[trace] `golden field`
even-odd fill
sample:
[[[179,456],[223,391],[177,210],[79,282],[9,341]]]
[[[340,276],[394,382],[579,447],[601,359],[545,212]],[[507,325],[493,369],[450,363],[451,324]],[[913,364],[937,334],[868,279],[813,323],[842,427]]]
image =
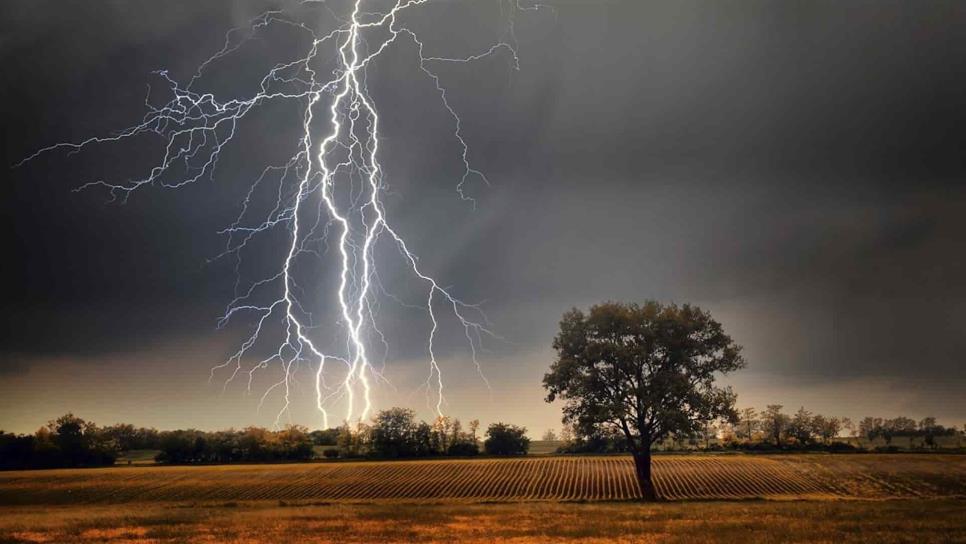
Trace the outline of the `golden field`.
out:
[[[190,503],[149,503],[122,505],[29,506],[0,508],[0,543],[110,543],[114,544],[179,543],[223,543],[228,544],[279,543],[398,543],[409,542],[433,544],[532,543],[543,542],[592,544],[615,543],[836,543],[966,543],[966,501],[947,499],[941,500],[839,501],[710,501],[651,504],[602,502],[594,503],[543,502],[502,504],[424,504],[410,503],[358,504],[338,503],[288,506],[259,502],[198,505]]]
[[[420,501],[475,502],[628,500],[640,498],[630,456],[577,456],[495,459],[329,462],[267,465],[161,466],[0,472],[0,504],[94,504],[135,502],[284,500],[345,502]],[[654,479],[660,497],[670,500],[763,499],[866,499],[966,497],[966,456],[927,454],[803,454],[799,455],[661,455],[654,458]]]
[[[141,466],[0,473],[0,542],[97,542],[126,543],[220,542],[233,543],[276,542],[671,542],[966,542],[966,456],[921,454],[796,455],[665,455],[654,458],[655,481],[663,503],[644,504],[630,500],[638,497],[630,457],[607,456],[377,462],[328,462],[297,464],[175,467]]]

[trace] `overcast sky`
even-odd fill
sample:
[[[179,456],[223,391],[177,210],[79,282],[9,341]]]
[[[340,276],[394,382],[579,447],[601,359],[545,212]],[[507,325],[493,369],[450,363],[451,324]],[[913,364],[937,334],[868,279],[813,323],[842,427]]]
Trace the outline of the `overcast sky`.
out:
[[[515,14],[520,71],[505,54],[438,72],[460,117],[471,160],[492,182],[470,181],[475,210],[455,192],[461,170],[450,119],[407,45],[394,48],[370,68],[370,88],[381,114],[388,214],[432,274],[465,301],[481,303],[500,336],[480,359],[493,391],[478,377],[454,323],[444,323],[439,347],[448,403],[444,411],[466,419],[515,421],[537,433],[559,425],[559,406],[544,404],[540,379],[554,357],[549,345],[563,311],[605,300],[691,302],[709,310],[744,349],[749,367],[731,379],[742,407],[779,403],[834,415],[935,416],[950,424],[966,421],[966,135],[966,5],[960,2],[547,1],[557,8]],[[218,330],[215,323],[232,297],[234,262],[215,258],[226,242],[217,232],[234,220],[249,184],[272,158],[297,144],[299,125],[291,110],[265,108],[246,123],[224,155],[215,178],[175,191],[146,187],[120,206],[101,190],[71,191],[90,179],[140,176],[157,161],[158,142],[97,146],[79,154],[51,153],[6,173],[0,191],[4,285],[0,337],[0,428],[26,432],[69,410],[102,424],[122,420],[165,428],[270,425],[275,404],[257,412],[258,394],[208,381],[209,369],[233,352],[250,322]],[[7,2],[0,3],[0,54],[5,82],[0,88],[4,164],[11,165],[42,146],[110,133],[141,120],[148,85],[163,86],[153,71],[163,68],[182,81],[223,45],[224,33],[269,7],[229,2]],[[430,55],[465,56],[484,50],[505,31],[507,12],[495,1],[433,3],[410,16]],[[420,383],[426,378],[425,318],[386,306],[386,333],[393,341],[386,373],[394,385],[377,391],[377,407],[408,405],[431,417]],[[220,96],[251,96],[260,73],[305,44],[281,30],[267,32],[214,68],[199,84]],[[309,379],[295,399],[293,420],[313,427],[319,425]],[[278,255],[269,248],[247,261],[257,267]],[[391,284],[400,262],[385,259],[387,281]],[[317,283],[332,282],[333,271],[322,269]]]

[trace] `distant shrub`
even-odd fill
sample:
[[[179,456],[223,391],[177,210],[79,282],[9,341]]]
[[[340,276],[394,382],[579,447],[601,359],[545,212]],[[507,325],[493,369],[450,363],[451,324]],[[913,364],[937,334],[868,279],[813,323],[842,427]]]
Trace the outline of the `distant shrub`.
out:
[[[331,429],[320,430],[316,430],[309,433],[313,443],[316,445],[325,446],[336,446],[340,429],[336,428],[329,428]]]
[[[461,441],[462,442],[457,442],[450,445],[447,451],[447,455],[452,456],[474,456],[479,454],[479,446],[475,442]]]
[[[339,456],[339,450],[337,449],[327,449],[322,452],[323,457],[330,459],[338,458]]]
[[[375,416],[371,431],[371,449],[374,456],[385,458],[394,458],[415,457],[428,447],[428,424],[423,428],[417,423],[414,410],[399,408],[391,408],[380,412]]]
[[[827,451],[831,452],[840,453],[845,453],[861,451],[857,447],[851,444],[842,442],[833,442],[826,447]]]
[[[526,428],[504,423],[494,423],[489,426],[487,430],[487,437],[484,443],[484,449],[487,454],[494,455],[523,455],[528,452],[530,440],[526,435]]]
[[[627,442],[624,436],[611,430],[596,429],[592,434],[577,433],[575,437],[565,442],[565,444],[557,448],[557,453],[624,453],[628,451]]]
[[[752,443],[737,444],[736,447],[737,449],[741,449],[749,451],[762,451],[769,452],[776,451],[780,449],[774,444],[770,442],[750,442]]]

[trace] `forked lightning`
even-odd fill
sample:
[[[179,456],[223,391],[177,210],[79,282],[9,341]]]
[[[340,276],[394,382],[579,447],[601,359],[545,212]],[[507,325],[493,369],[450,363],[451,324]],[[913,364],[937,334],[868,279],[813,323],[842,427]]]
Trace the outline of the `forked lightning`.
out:
[[[241,315],[252,318],[252,331],[226,360],[211,369],[211,376],[227,372],[226,385],[245,372],[250,391],[257,371],[279,365],[282,377],[262,394],[259,406],[275,391],[284,398],[275,423],[290,414],[295,372],[301,364],[314,364],[314,392],[324,428],[330,426],[330,412],[344,405],[344,422],[366,421],[373,408],[374,382],[384,380],[381,366],[373,363],[373,338],[379,342],[381,354],[389,349],[377,324],[376,311],[382,299],[404,303],[381,286],[375,252],[380,239],[387,241],[425,290],[422,308],[427,316],[428,391],[433,409],[441,416],[445,402],[443,377],[434,344],[440,329],[441,310],[450,313],[462,327],[473,364],[485,382],[477,357],[484,337],[494,336],[480,307],[462,302],[423,269],[401,233],[393,227],[383,201],[386,190],[380,158],[379,106],[368,92],[367,75],[376,57],[407,42],[418,54],[419,77],[429,78],[454,126],[452,136],[459,145],[463,171],[455,183],[457,197],[476,205],[465,189],[470,182],[489,183],[482,171],[472,165],[460,118],[447,98],[447,92],[434,68],[444,63],[471,63],[490,56],[504,56],[514,69],[519,68],[514,27],[517,15],[543,7],[522,5],[516,0],[499,0],[506,24],[500,39],[480,52],[463,58],[426,53],[422,39],[401,20],[403,14],[415,13],[430,0],[401,0],[387,4],[354,0],[340,11],[328,1],[301,2],[297,9],[331,17],[337,23],[326,34],[286,11],[269,11],[226,34],[223,48],[202,63],[186,83],[179,82],[164,70],[157,72],[171,92],[169,101],[157,107],[146,100],[147,112],[141,122],[110,136],[58,144],[39,150],[21,163],[53,150],[78,151],[95,144],[117,143],[150,132],[162,137],[163,157],[140,178],[119,182],[99,179],[83,183],[77,190],[104,187],[114,199],[125,200],[135,191],[148,185],[177,188],[214,176],[222,150],[235,136],[240,121],[270,103],[294,101],[304,107],[298,139],[292,142],[292,156],[281,164],[267,166],[253,181],[236,220],[221,232],[228,240],[222,258],[236,258],[235,297],[228,305],[219,326]],[[274,65],[262,78],[249,98],[222,98],[193,90],[208,71],[263,31],[280,27],[307,35],[307,48],[292,60]],[[344,338],[344,348],[322,347],[312,315],[313,302],[296,282],[295,264],[319,254],[318,245],[334,251],[340,266],[334,299],[338,304],[337,336]],[[253,281],[241,280],[242,253],[255,238],[280,228],[288,229],[284,257],[272,274]],[[269,212],[253,221],[250,216],[269,179],[277,182]],[[274,323],[282,334],[266,357],[252,355]],[[334,57],[336,68],[321,68]]]

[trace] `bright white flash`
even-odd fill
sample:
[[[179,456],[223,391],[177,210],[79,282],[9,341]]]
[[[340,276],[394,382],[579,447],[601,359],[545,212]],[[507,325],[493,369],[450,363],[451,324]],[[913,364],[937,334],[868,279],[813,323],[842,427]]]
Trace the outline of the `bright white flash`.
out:
[[[463,173],[454,183],[459,198],[475,204],[464,190],[469,181],[489,182],[472,164],[459,119],[434,68],[442,63],[468,63],[501,54],[518,69],[514,24],[517,13],[540,9],[540,5],[524,6],[517,0],[498,0],[506,22],[502,37],[483,51],[465,58],[426,54],[420,37],[401,20],[404,12],[414,12],[430,0],[397,0],[393,3],[355,1],[347,6],[348,16],[337,14],[328,1],[303,1],[298,9],[318,8],[339,22],[326,34],[281,11],[265,12],[245,27],[228,31],[223,48],[204,62],[186,83],[178,82],[165,71],[157,72],[169,86],[172,98],[160,107],[148,103],[143,121],[111,136],[49,146],[22,161],[56,149],[76,151],[94,144],[119,142],[146,133],[158,134],[164,143],[163,158],[140,178],[118,182],[95,179],[77,188],[105,187],[115,199],[125,200],[135,191],[147,185],[177,188],[214,175],[223,148],[234,139],[240,120],[271,103],[296,101],[304,109],[299,139],[292,142],[293,154],[281,164],[268,166],[253,181],[236,220],[222,231],[228,240],[222,257],[235,258],[238,273],[243,252],[254,239],[283,227],[288,230],[285,256],[270,275],[246,283],[236,274],[236,295],[219,321],[219,327],[242,315],[252,318],[252,331],[233,354],[211,370],[211,376],[227,371],[226,385],[247,372],[249,391],[257,371],[279,365],[282,377],[263,393],[259,407],[272,392],[280,392],[284,402],[276,417],[276,426],[289,412],[295,372],[303,363],[313,365],[315,401],[325,428],[330,426],[330,412],[343,406],[342,419],[347,422],[366,420],[372,411],[374,383],[385,380],[381,365],[373,364],[371,339],[378,339],[381,354],[388,349],[376,320],[381,299],[404,303],[381,286],[375,252],[380,240],[386,240],[416,280],[424,285],[428,367],[426,385],[434,410],[441,415],[445,401],[443,377],[434,348],[442,310],[454,317],[463,328],[473,364],[485,382],[477,356],[485,336],[494,336],[480,307],[462,302],[424,270],[400,232],[394,229],[382,201],[386,190],[380,159],[379,108],[367,90],[367,70],[383,52],[407,42],[418,52],[419,77],[430,78],[442,106],[453,120],[453,136],[460,147]],[[192,90],[204,73],[262,31],[282,25],[309,36],[307,49],[268,70],[250,97],[225,99]],[[295,268],[318,262],[320,243],[334,252],[340,265],[336,296],[340,318],[334,335],[344,338],[335,349],[314,339],[323,326],[312,321],[313,301],[296,282]],[[250,210],[270,179],[277,183],[270,212],[253,221]],[[268,330],[280,324],[281,337],[267,356],[253,356]],[[321,69],[334,58],[336,68]]]

